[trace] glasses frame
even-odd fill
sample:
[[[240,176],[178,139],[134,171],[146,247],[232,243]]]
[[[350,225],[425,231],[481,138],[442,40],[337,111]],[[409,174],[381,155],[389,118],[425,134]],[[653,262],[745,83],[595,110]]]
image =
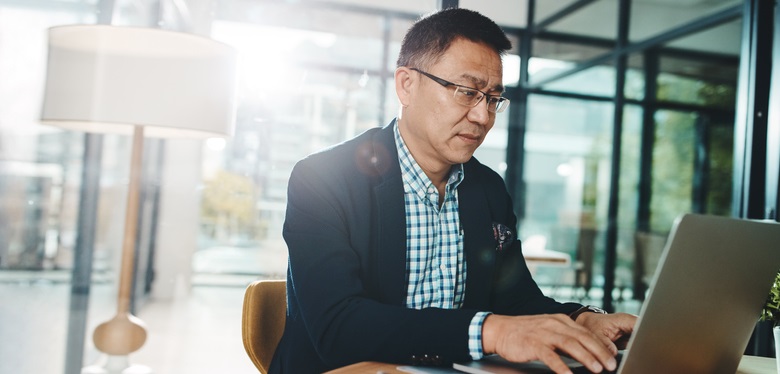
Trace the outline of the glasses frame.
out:
[[[489,98],[486,101],[488,111],[494,113],[502,113],[508,106],[511,100],[499,95],[492,95],[475,88],[454,83],[441,78],[414,67],[409,68],[429,78],[444,87],[454,86],[456,89],[453,95],[453,99],[457,95],[458,89],[462,89],[479,92],[482,96],[477,99],[472,105],[466,104],[456,101],[459,104],[469,107],[476,107],[485,97]],[[494,105],[490,105],[490,101],[494,98],[497,100]]]

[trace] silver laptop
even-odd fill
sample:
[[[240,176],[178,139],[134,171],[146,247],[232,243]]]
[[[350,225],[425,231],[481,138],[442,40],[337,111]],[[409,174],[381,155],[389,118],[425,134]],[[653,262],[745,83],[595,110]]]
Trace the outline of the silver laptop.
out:
[[[780,267],[780,224],[770,221],[744,220],[704,215],[684,214],[675,221],[650,287],[649,293],[641,309],[637,325],[620,362],[618,373],[735,373],[753,330],[774,278]],[[510,364],[497,357],[486,360],[455,364],[454,368],[464,372],[477,373],[534,373],[549,372],[539,368],[540,363]]]

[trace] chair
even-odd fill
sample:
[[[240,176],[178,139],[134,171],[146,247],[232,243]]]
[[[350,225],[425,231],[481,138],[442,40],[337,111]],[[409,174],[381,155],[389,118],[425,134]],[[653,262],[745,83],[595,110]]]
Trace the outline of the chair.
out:
[[[634,288],[633,292],[635,300],[644,301],[650,283],[658,265],[666,243],[667,235],[649,232],[637,231],[635,234],[635,242],[634,246],[635,254],[634,262],[633,281]]]
[[[550,237],[551,247],[562,251],[566,251],[572,258],[566,273],[567,277],[561,283],[568,283],[571,278],[572,285],[572,297],[582,301],[589,298],[589,293],[592,286],[595,246],[599,233],[594,224],[588,221],[576,222],[569,222],[568,220],[561,224],[552,227]]]
[[[596,239],[599,231],[594,228],[581,227],[579,230],[576,250],[575,277],[575,290],[583,289],[584,293],[580,300],[589,298],[589,293],[592,286],[595,245]]]
[[[261,373],[267,374],[271,360],[284,331],[286,316],[286,282],[282,280],[261,280],[250,283],[245,292],[242,315],[242,338],[245,349],[251,360]]]

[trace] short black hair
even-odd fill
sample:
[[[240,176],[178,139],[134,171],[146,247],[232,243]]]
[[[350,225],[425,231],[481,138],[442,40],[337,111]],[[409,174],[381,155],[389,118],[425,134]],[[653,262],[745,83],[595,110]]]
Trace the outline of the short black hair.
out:
[[[493,21],[487,17],[475,11],[461,8],[450,8],[431,13],[422,17],[412,25],[404,37],[397,62],[397,67],[405,66],[425,68],[437,60],[457,38],[464,38],[473,42],[484,43],[493,49],[500,56],[504,55],[511,47],[511,43],[501,28]]]

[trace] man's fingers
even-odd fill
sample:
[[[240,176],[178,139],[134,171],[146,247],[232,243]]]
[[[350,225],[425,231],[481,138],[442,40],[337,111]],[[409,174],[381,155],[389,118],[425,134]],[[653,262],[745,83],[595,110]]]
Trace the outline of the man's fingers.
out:
[[[548,349],[543,351],[538,354],[540,362],[541,361],[557,374],[570,374],[572,373],[569,367],[563,361],[558,354],[553,351]]]
[[[569,373],[570,370],[557,353],[562,353],[581,363],[592,372],[600,372],[604,370],[615,370],[617,365],[615,357],[618,351],[607,335],[595,333],[590,329],[575,322],[565,315],[545,315],[512,317],[496,315],[492,315],[485,320],[483,327],[483,348],[489,353],[496,353],[511,361],[528,361],[537,359],[543,362],[557,373]]]
[[[564,332],[560,335],[562,339],[557,348],[569,355],[576,360],[584,365],[593,372],[600,372],[605,368],[611,371],[615,369],[616,363],[614,356],[618,353],[614,344],[605,335],[596,334],[574,322],[575,327],[568,329],[569,333]]]
[[[557,346],[558,349],[573,359],[581,363],[592,372],[600,372],[605,368],[608,370],[614,370],[615,363],[614,358],[608,353],[595,336],[589,336],[585,335],[584,337],[565,337]]]
[[[594,335],[600,340],[613,356],[617,355],[618,353],[618,349],[615,343],[608,337],[604,335],[596,334]]]
[[[618,313],[606,315],[585,313],[579,317],[576,322],[580,324],[600,337],[610,351],[616,355],[619,348],[625,348],[627,341],[631,334],[637,318],[635,315],[624,313]]]

